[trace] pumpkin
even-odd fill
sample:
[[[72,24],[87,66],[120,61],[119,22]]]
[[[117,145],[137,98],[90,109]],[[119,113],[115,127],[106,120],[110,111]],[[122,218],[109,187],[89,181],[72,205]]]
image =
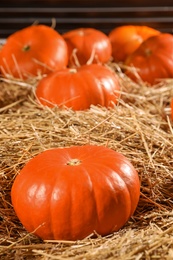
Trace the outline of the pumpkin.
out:
[[[143,42],[135,52],[128,56],[127,60],[125,62],[126,65],[130,67],[131,66],[135,67],[138,71],[138,73],[140,77],[144,82],[148,82],[151,86],[158,82],[156,81],[159,79],[169,78],[173,78],[173,35],[165,33],[163,33],[156,36],[151,37]],[[130,69],[126,69],[126,73],[129,77],[135,81],[137,81],[137,77],[131,72],[130,73]]]
[[[65,107],[75,110],[82,110],[89,109],[91,105],[98,105],[106,107],[114,107],[118,100],[119,95],[120,91],[120,86],[118,76],[111,70],[107,67],[97,64],[92,64],[88,65],[84,65],[78,68],[73,69],[68,68],[51,73],[45,77],[40,80],[36,88],[36,96],[39,102],[45,106],[53,107],[57,104],[60,108]]]
[[[43,25],[33,25],[17,31],[8,37],[6,42],[2,48],[0,54],[0,64],[1,70],[3,75],[6,76],[10,75],[17,78],[25,79],[29,77],[37,76],[37,74],[46,74],[54,70],[63,68],[67,66],[68,60],[68,52],[66,43],[61,35],[51,27]]]
[[[133,214],[138,204],[140,192],[140,184],[137,172],[129,160],[123,155],[113,150],[103,146],[87,145],[83,146],[74,146],[62,148],[56,148],[47,150],[39,154],[33,158],[23,167],[12,185],[11,196],[13,207],[19,219],[26,229],[42,239],[69,240],[77,240],[85,238],[95,232],[103,236],[119,230],[129,219]]]
[[[88,62],[93,63],[106,63],[110,60],[112,52],[111,44],[107,35],[101,31],[93,28],[78,28],[67,32],[63,34],[62,35],[67,44],[68,48],[69,56],[69,66],[75,66],[76,64],[76,58],[79,63],[82,66]],[[75,56],[73,55],[74,53],[75,51]]]
[[[171,115],[173,121],[173,99],[172,97],[171,104]]]
[[[127,56],[134,52],[140,45],[143,41],[152,36],[160,34],[160,31],[157,30],[153,28],[147,26],[133,25],[125,25],[114,28],[108,35],[112,46],[112,56],[115,61],[119,62],[119,61],[123,62],[126,60]]]

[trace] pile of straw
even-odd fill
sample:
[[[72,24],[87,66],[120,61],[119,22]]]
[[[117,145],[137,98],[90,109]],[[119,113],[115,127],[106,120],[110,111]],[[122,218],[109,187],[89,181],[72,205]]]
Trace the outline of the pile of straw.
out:
[[[87,260],[110,259],[128,260],[133,259],[173,259],[173,138],[173,131],[169,105],[173,92],[173,80],[166,80],[151,88],[142,83],[136,84],[118,71],[122,87],[121,92],[121,97],[118,104],[113,110],[94,106],[89,110],[75,112],[69,109],[63,110],[56,107],[52,109],[44,107],[37,103],[34,93],[36,82],[29,83],[12,80],[1,80],[0,85],[0,212],[0,259],[15,259],[20,260],[27,259],[83,259]],[[11,187],[16,176],[22,167],[34,156],[44,150],[55,147],[60,147],[89,144],[103,145],[122,153],[129,159],[138,171],[141,183],[141,194],[138,206],[134,215],[120,231],[105,237],[87,238],[81,241],[42,241],[25,230],[15,214],[11,204],[10,193]]]

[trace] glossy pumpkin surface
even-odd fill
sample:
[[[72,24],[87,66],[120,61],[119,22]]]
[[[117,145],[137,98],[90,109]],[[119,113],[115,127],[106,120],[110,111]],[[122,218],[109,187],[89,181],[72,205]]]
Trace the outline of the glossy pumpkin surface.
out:
[[[173,99],[172,97],[171,104],[171,115],[173,121]]]
[[[68,62],[68,56],[67,47],[66,43],[61,35],[56,31],[52,28],[44,25],[34,25],[25,28],[14,33],[8,37],[6,42],[2,48],[0,54],[0,63],[1,71],[4,76],[11,75],[16,78],[25,79],[29,77],[37,76],[37,74],[49,73],[53,70],[60,69],[66,67]]]
[[[140,45],[143,41],[152,36],[160,34],[160,31],[156,30],[153,28],[146,26],[125,25],[114,28],[109,34],[109,38],[112,46],[112,55],[115,61],[125,61],[128,55],[129,55],[135,51]]]
[[[20,172],[14,181],[11,193],[12,203],[15,211],[20,221],[29,232],[34,232],[34,234],[43,239],[70,240],[74,240],[83,239],[95,231],[101,235],[106,235],[120,229],[128,220],[133,214],[138,204],[140,193],[140,184],[138,174],[128,159],[123,155],[108,148],[101,146],[87,145],[85,146],[74,146],[66,148],[57,148],[44,151],[29,161]]]
[[[42,105],[53,107],[57,105],[60,107],[66,107],[71,108],[74,110],[80,110],[89,109],[91,105],[98,105],[106,107],[114,107],[117,102],[119,95],[120,91],[120,87],[119,80],[116,74],[108,68],[104,66],[96,64],[92,64],[88,65],[84,65],[76,69],[66,69],[57,71],[50,74],[39,82],[36,89],[36,96]]]
[[[152,85],[158,82],[158,80],[166,78],[173,78],[173,35],[169,34],[164,34],[164,33],[157,36],[155,36],[151,37],[142,43],[138,49],[128,57],[125,63],[128,66],[133,66],[138,69],[138,73],[142,80],[151,84]],[[134,74],[127,70],[127,75],[136,81],[137,79]]]
[[[109,61],[111,57],[112,51],[112,49],[110,41],[107,35],[102,32],[102,31],[94,29],[95,28],[78,28],[67,32],[62,35],[66,42],[68,47],[69,55],[69,65],[71,66],[76,65],[76,63],[73,54],[74,50],[76,50],[75,53],[77,59],[81,66],[82,65],[86,64],[90,59],[90,63],[105,63]]]

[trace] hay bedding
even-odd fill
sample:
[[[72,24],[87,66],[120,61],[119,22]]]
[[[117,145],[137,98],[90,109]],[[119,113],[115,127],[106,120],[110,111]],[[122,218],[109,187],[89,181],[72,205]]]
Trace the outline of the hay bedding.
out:
[[[88,259],[124,259],[173,259],[173,155],[173,132],[169,106],[170,99],[173,95],[173,80],[167,80],[152,88],[148,88],[145,84],[133,84],[119,69],[119,75],[122,85],[122,93],[118,104],[115,108],[110,110],[93,106],[88,110],[75,112],[69,109],[65,110],[44,108],[38,104],[33,93],[36,80],[28,83],[13,80],[1,81],[0,86],[0,207],[0,259]],[[10,190],[15,177],[27,161],[43,150],[55,147],[87,144],[87,143],[107,146],[124,154],[129,158],[139,173],[141,184],[141,197],[135,214],[120,231],[105,237],[98,236],[94,239],[89,237],[81,241],[41,241],[32,234],[28,234],[17,218],[13,210],[10,199]]]

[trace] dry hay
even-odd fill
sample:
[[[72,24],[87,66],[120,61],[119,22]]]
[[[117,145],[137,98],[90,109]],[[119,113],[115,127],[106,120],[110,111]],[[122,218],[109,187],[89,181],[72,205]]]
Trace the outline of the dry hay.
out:
[[[122,83],[122,93],[118,104],[115,108],[110,110],[93,106],[88,110],[75,112],[69,109],[65,110],[44,108],[36,102],[33,92],[35,82],[31,84],[17,81],[1,82],[0,87],[0,204],[0,259],[75,259],[118,259],[122,260],[135,259],[173,259],[173,212],[172,208],[173,198],[173,131],[169,105],[170,99],[173,95],[173,80],[165,80],[153,88],[147,87],[144,83],[134,84],[119,71],[119,76]],[[28,234],[17,218],[12,207],[10,197],[10,190],[15,177],[27,161],[37,154],[46,149],[54,147],[77,145],[83,145],[88,143],[107,146],[122,153],[128,157],[138,171],[141,182],[141,195],[137,209],[134,215],[120,231],[105,237],[98,236],[94,239],[89,237],[81,241],[43,241],[37,238],[32,234]]]

